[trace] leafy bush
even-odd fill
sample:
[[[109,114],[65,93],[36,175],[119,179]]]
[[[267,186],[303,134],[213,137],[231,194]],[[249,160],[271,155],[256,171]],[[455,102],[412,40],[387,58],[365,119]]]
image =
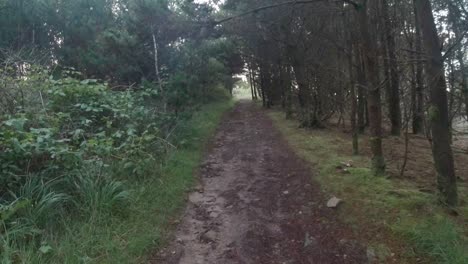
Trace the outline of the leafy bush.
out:
[[[18,256],[29,251],[33,256],[39,247],[39,254],[46,254],[50,250],[47,245],[43,245],[45,236],[53,236],[66,229],[66,219],[74,218],[85,221],[102,219],[111,215],[124,216],[129,203],[132,199],[132,192],[125,187],[141,180],[159,170],[170,152],[177,147],[186,144],[178,141],[183,130],[190,131],[185,124],[198,104],[228,97],[227,90],[214,86],[204,87],[201,91],[194,90],[193,85],[201,85],[189,76],[182,74],[174,75],[165,85],[164,95],[154,83],[144,82],[139,86],[121,90],[112,90],[107,83],[92,79],[79,80],[80,74],[72,70],[63,70],[60,77],[50,77],[48,72],[37,68],[29,72],[27,78],[12,78],[2,80],[27,92],[31,105],[14,103],[11,111],[0,113],[0,252],[5,263],[20,257],[23,262],[31,256]],[[202,97],[208,91],[209,96]]]

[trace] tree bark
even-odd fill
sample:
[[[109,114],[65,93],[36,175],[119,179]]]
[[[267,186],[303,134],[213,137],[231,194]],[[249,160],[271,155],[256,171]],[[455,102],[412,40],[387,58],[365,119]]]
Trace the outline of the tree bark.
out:
[[[157,82],[158,80],[159,91],[163,99],[163,112],[166,112],[167,110],[167,102],[164,93],[162,80],[160,75],[159,66],[158,48],[156,38],[154,31],[153,30],[152,36],[154,52],[155,76],[156,74]]]
[[[430,91],[430,100],[429,117],[432,135],[432,149],[435,166],[437,173],[437,181],[439,190],[441,194],[442,201],[451,206],[457,205],[458,200],[456,179],[454,167],[453,155],[450,143],[449,118],[447,100],[447,95],[443,57],[441,53],[441,48],[433,15],[430,0],[414,0],[416,4],[416,8],[418,16],[418,22],[421,28],[425,50],[427,54],[427,61],[426,66],[427,78]]]
[[[158,50],[156,38],[154,33],[153,32],[152,36],[154,51],[154,58],[155,72],[160,90],[161,94],[163,91],[162,82],[159,69],[159,65]]]
[[[416,62],[415,69],[415,78],[416,82],[415,86],[415,103],[413,115],[412,126],[414,134],[419,134],[423,131],[424,103],[424,97],[423,93],[424,89],[423,73],[422,50],[421,28],[417,20],[417,10],[414,1],[414,12],[416,17],[415,30],[415,58]]]
[[[308,80],[307,73],[302,58],[300,58],[296,51],[292,51],[290,54],[291,61],[298,88],[299,89],[298,96],[301,112],[301,127],[310,127],[313,125],[311,121],[312,120],[311,105],[312,101],[310,88],[310,84]]]
[[[382,128],[381,123],[382,119],[381,106],[381,93],[378,78],[377,50],[376,43],[372,41],[368,24],[369,23],[368,14],[368,9],[367,0],[363,0],[363,5],[365,7],[358,11],[359,19],[359,25],[361,33],[363,45],[363,48],[366,52],[364,59],[366,71],[366,75],[368,82],[368,92],[367,99],[369,119],[370,137],[370,143],[372,155],[372,165],[371,167],[374,175],[381,175],[385,173],[385,163],[382,146]]]
[[[262,106],[264,107],[268,107],[268,104],[267,99],[268,101],[267,95],[265,91],[268,84],[267,83],[265,75],[265,70],[263,66],[260,66],[260,76],[261,88],[262,102]]]
[[[384,20],[385,42],[387,49],[387,54],[388,58],[384,58],[388,64],[389,83],[388,98],[389,112],[389,116],[391,123],[391,134],[397,136],[401,135],[401,119],[400,96],[399,74],[398,72],[397,59],[395,47],[395,41],[393,31],[393,26],[389,14],[389,5],[388,0],[383,0],[382,11],[383,18]]]
[[[248,71],[249,82],[250,84],[251,94],[252,100],[256,100],[256,97],[254,91],[255,90],[254,85],[254,81],[253,77],[252,70],[251,66],[249,64]]]
[[[358,155],[359,153],[359,142],[358,135],[359,133],[358,128],[356,122],[357,107],[356,94],[356,90],[354,77],[353,60],[353,49],[355,45],[354,46],[351,39],[351,47],[349,50],[348,60],[349,66],[350,91],[351,103],[351,117],[350,117],[352,132],[352,137],[353,155]]]
[[[282,67],[281,71],[284,89],[285,95],[284,93],[285,99],[284,97],[285,105],[286,119],[288,119],[292,118],[292,111],[293,113],[292,106],[292,94],[291,73],[290,66],[288,65],[283,67]]]
[[[357,124],[359,133],[363,134],[367,125],[366,110],[367,106],[366,103],[367,99],[366,98],[366,94],[364,89],[367,85],[366,82],[366,78],[364,66],[361,49],[358,47],[356,47],[356,60],[358,65],[357,68],[357,74],[356,78],[358,106],[357,113]]]

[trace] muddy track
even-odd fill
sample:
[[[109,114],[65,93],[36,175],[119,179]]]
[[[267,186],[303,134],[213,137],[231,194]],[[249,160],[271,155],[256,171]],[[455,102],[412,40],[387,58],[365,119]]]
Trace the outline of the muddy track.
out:
[[[277,263],[367,263],[366,249],[353,239],[350,229],[337,220],[337,211],[324,206],[329,195],[321,193],[319,186],[313,180],[313,169],[296,156],[263,110],[250,102],[241,102],[231,112],[226,115],[218,130],[212,146],[200,169],[200,185],[189,197],[189,202],[180,225],[170,246],[155,255],[149,263],[184,264]]]

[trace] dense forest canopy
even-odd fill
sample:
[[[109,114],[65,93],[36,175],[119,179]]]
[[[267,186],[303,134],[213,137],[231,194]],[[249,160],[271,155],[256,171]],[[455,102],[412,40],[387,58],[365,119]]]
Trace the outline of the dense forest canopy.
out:
[[[368,133],[372,155],[372,169],[376,176],[385,174],[386,164],[381,138],[388,136],[407,137],[411,133],[425,136],[431,144],[441,201],[448,206],[456,206],[458,201],[452,144],[453,135],[458,132],[454,124],[467,121],[468,115],[468,0],[235,0],[213,1],[175,0],[0,0],[0,236],[0,250],[5,260],[25,257],[19,248],[31,245],[47,253],[48,248],[44,241],[60,232],[49,226],[60,225],[77,215],[82,219],[113,213],[114,207],[130,196],[122,182],[136,182],[159,170],[172,149],[189,144],[179,137],[183,126],[201,105],[228,98],[240,74],[248,78],[253,99],[261,99],[264,107],[282,106],[288,118],[297,118],[303,128],[318,128],[333,120],[352,127],[353,153],[359,154],[360,134]],[[101,177],[103,167],[111,174]]]
[[[4,52],[35,49],[37,53],[46,53],[47,57],[45,63],[49,66],[56,65],[72,67],[90,77],[113,80],[113,82],[130,84],[145,79],[156,79],[152,53],[156,44],[160,58],[161,75],[165,76],[183,66],[175,64],[175,57],[185,52],[184,48],[192,45],[190,52],[195,48],[203,49],[207,48],[209,37],[204,39],[202,29],[214,8],[206,4],[197,4],[192,1],[147,1],[141,0],[125,1],[1,1],[0,6],[2,28],[0,46]],[[223,58],[228,59],[228,53]]]

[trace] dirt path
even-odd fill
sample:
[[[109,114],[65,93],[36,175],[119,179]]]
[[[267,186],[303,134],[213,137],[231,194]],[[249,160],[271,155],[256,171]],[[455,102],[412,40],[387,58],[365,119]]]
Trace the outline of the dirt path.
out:
[[[367,263],[366,249],[353,239],[349,228],[338,222],[336,209],[330,209],[325,206],[328,196],[321,193],[318,186],[311,179],[313,172],[304,162],[295,155],[262,109],[249,102],[241,102],[225,118],[219,128],[212,147],[201,168],[200,185],[194,193],[190,194],[189,202],[182,221],[175,235],[174,242],[167,248],[154,257],[151,263],[210,264],[251,263],[324,263]]]

